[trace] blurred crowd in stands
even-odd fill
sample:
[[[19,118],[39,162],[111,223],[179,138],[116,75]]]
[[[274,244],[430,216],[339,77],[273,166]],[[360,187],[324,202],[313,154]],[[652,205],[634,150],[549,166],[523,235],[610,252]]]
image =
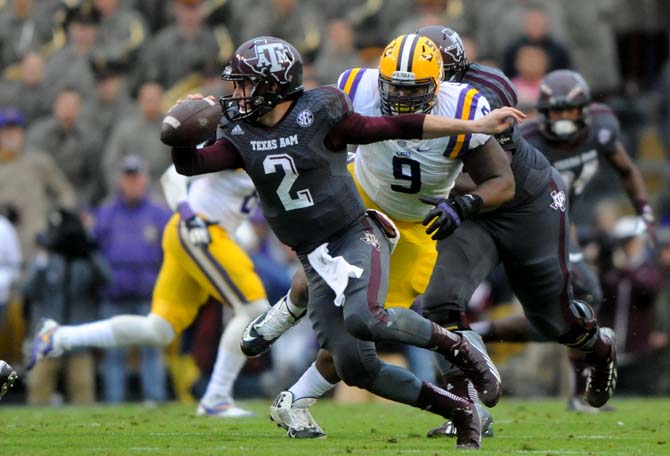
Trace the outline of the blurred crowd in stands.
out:
[[[170,214],[160,190],[159,177],[171,162],[169,149],[158,140],[162,115],[184,94],[196,92],[218,96],[230,90],[219,75],[237,44],[256,35],[274,35],[292,42],[305,57],[305,88],[334,83],[341,72],[353,66],[376,66],[384,45],[394,37],[434,23],[451,26],[462,35],[469,59],[502,68],[517,86],[521,108],[532,115],[540,79],[549,71],[568,67],[583,73],[597,100],[609,103],[620,119],[626,147],[642,171],[657,215],[659,246],[650,249],[617,182],[605,164],[588,190],[576,221],[589,259],[600,275],[605,296],[600,318],[617,331],[621,354],[621,392],[636,394],[670,394],[670,62],[670,2],[653,0],[334,0],[0,0],[0,358],[12,362],[22,375],[22,344],[42,316],[70,325],[123,313],[148,313],[151,291],[161,260],[161,231]],[[156,403],[172,397],[187,401],[201,393],[216,354],[216,342],[227,317],[227,309],[214,301],[205,307],[194,326],[165,352],[154,349],[75,352],[44,364],[24,383],[30,404],[57,403],[65,398],[76,403],[141,399]],[[294,380],[311,361],[317,347],[306,320],[275,346],[269,356],[249,361],[237,385],[237,396],[273,395]],[[512,394],[558,394],[566,368],[548,348],[507,346],[494,350]],[[273,302],[287,292],[296,262],[291,252],[277,242],[259,212],[236,235],[251,254]],[[472,303],[476,315],[504,314],[515,303],[503,282],[494,277],[480,288]],[[538,371],[541,358],[557,369]],[[131,372],[131,389],[126,388],[126,373]]]

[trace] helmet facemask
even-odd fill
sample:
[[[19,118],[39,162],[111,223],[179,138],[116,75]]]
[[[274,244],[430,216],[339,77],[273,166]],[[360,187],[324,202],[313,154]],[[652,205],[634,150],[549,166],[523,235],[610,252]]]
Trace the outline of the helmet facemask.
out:
[[[381,110],[384,115],[393,115],[429,112],[433,106],[443,77],[442,59],[439,50],[429,38],[413,34],[399,36],[387,45],[380,58],[378,83],[381,102]]]
[[[220,97],[220,102],[225,117],[230,121],[248,120],[253,121],[257,119],[273,109],[278,103],[282,101],[282,97],[276,93],[276,83],[270,81],[266,78],[255,77],[247,74],[233,73],[231,67],[227,66],[222,75],[222,79],[233,82],[235,86],[235,90],[231,94]],[[234,96],[241,90],[243,96]]]
[[[569,141],[575,138],[587,125],[589,121],[587,108],[591,101],[590,90],[589,86],[580,74],[570,70],[555,70],[545,76],[540,84],[537,107],[542,116],[543,134],[551,139],[561,141]],[[567,115],[564,111],[573,111],[577,114]],[[552,116],[551,113],[564,113]]]
[[[544,122],[547,134],[561,141],[568,141],[576,137],[582,129],[587,126],[588,120],[585,111],[584,106],[573,106],[557,107],[559,106],[548,109],[543,109],[541,112]],[[569,109],[578,109],[580,114],[575,118],[562,118],[552,119],[550,112],[560,112]]]
[[[381,109],[383,114],[388,115],[395,115],[413,113],[422,113],[429,112],[435,101],[435,94],[438,87],[432,78],[416,80],[413,78],[390,78],[380,75],[379,80],[379,87],[381,98]]]

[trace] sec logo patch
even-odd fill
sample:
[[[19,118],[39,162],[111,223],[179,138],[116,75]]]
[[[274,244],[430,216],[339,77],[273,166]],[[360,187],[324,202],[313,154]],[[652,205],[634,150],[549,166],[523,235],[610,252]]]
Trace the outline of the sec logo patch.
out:
[[[308,110],[305,110],[298,114],[297,119],[297,123],[299,126],[304,128],[309,126],[313,124],[314,118],[313,114]]]

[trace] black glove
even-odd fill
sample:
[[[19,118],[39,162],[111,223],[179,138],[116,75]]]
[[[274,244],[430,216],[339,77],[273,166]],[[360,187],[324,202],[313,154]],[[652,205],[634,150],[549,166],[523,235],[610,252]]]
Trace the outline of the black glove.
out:
[[[427,234],[432,234],[431,239],[436,240],[444,239],[453,233],[461,224],[464,220],[477,214],[481,209],[483,202],[480,196],[475,194],[467,194],[448,198],[421,197],[420,202],[436,206],[428,212],[421,224],[429,227],[425,230]]]

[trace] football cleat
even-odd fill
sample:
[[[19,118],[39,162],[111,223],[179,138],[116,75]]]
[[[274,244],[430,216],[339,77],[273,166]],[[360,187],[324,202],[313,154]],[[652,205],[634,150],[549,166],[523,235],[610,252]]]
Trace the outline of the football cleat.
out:
[[[610,346],[610,351],[609,356],[605,359],[598,359],[597,355],[593,352],[587,353],[585,360],[591,367],[591,372],[587,379],[586,390],[584,396],[587,403],[594,407],[602,407],[612,396],[616,387],[617,377],[617,369],[616,346],[615,335],[611,328],[604,327],[600,329],[600,337],[608,339]]]
[[[296,317],[289,311],[286,301],[286,296],[276,304],[266,311],[256,317],[248,324],[243,333],[240,345],[242,352],[249,357],[256,357],[261,355],[268,351],[276,340],[299,321],[302,316]]]
[[[473,404],[469,407],[456,409],[452,421],[456,428],[456,449],[477,450],[481,447],[481,433],[482,427],[481,418],[477,407]]]
[[[489,411],[477,403],[475,405],[480,416],[481,424],[481,433],[482,437],[490,438],[494,436],[493,423],[493,418]],[[451,420],[446,422],[441,426],[431,430],[427,434],[427,438],[446,437],[452,438],[457,436],[457,428]]]
[[[311,398],[304,398],[294,401],[292,392],[287,391],[283,391],[274,400],[270,408],[270,419],[280,427],[286,430],[288,437],[304,439],[313,438],[325,438],[326,434],[317,423],[307,408],[315,403],[317,399]]]
[[[39,329],[33,339],[32,349],[29,361],[26,367],[28,371],[31,370],[39,360],[49,357],[57,357],[62,354],[62,350],[56,350],[54,347],[53,339],[55,332],[59,326],[57,322],[51,319],[43,319],[40,323]]]
[[[501,380],[500,375],[493,362],[487,354],[479,349],[476,345],[469,342],[464,334],[461,334],[461,341],[455,345],[450,353],[444,355],[446,359],[458,367],[472,383],[477,391],[480,399],[486,406],[491,407],[496,405],[501,395]]]
[[[196,416],[206,416],[218,418],[245,418],[255,416],[254,412],[242,408],[236,405],[231,398],[217,398],[217,400],[211,401],[203,399],[200,402],[196,411]]]
[[[6,361],[0,360],[0,399],[2,399],[6,393],[14,384],[18,376],[16,372]]]

